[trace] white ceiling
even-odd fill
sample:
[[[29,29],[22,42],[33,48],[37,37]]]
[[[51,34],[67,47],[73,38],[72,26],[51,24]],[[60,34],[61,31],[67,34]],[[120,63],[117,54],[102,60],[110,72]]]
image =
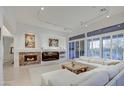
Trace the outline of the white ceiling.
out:
[[[97,16],[98,16],[99,12],[101,8],[105,8],[102,6],[103,7],[99,7],[81,6],[45,6],[43,11],[40,10],[41,7],[37,6],[16,6],[12,7],[5,7],[11,11],[13,11],[16,17],[17,22],[20,22],[33,25],[36,26],[42,27],[54,30],[60,31],[64,31],[64,32],[73,30],[74,29],[78,26],[81,25],[81,22],[85,22]],[[124,12],[124,7],[116,7],[112,6],[114,7],[106,7],[109,11],[110,16],[112,16],[119,13]]]

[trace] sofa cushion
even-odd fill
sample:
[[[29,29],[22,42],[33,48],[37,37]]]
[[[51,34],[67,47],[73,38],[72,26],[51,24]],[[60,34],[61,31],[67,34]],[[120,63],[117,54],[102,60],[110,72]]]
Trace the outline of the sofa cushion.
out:
[[[124,70],[122,70],[119,74],[108,83],[107,86],[124,86]]]
[[[79,83],[80,83],[87,80],[94,75],[99,72],[103,71],[103,68],[96,68],[90,71],[85,72],[78,75],[78,80],[75,80],[70,84],[74,86],[79,85]]]
[[[90,58],[88,62],[91,63],[102,64],[103,66],[104,62],[103,59],[99,58],[91,58],[91,60]]]
[[[104,63],[104,65],[115,65],[121,62],[119,61],[121,60],[105,60]]]
[[[81,56],[79,59],[83,61],[84,61],[88,62],[90,58],[85,56]]]
[[[123,62],[119,62],[121,63],[114,65],[118,68],[119,68],[120,73],[124,68],[124,63]]]
[[[108,73],[105,72],[107,71],[100,71],[102,72],[98,72],[96,73],[87,80],[86,81],[82,81],[79,85],[80,86],[103,86],[109,82],[109,78]]]
[[[103,71],[106,71],[109,75],[109,80],[113,79],[116,75],[120,72],[118,67],[114,65],[113,67],[113,65],[108,67]]]
[[[64,69],[60,69],[60,70],[53,71],[45,73],[41,75],[41,79],[44,85],[52,85],[57,86],[55,85],[62,86],[60,85],[64,86],[63,85],[67,86],[71,84],[71,82],[78,79],[76,74],[75,74],[68,70]]]

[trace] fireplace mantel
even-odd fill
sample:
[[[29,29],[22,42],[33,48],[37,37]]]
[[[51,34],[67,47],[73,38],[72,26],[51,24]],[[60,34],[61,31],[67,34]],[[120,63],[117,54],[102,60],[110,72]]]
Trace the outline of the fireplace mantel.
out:
[[[16,50],[20,53],[21,52],[41,52],[41,49],[39,48],[26,48],[22,49],[20,49]]]
[[[49,51],[51,52],[54,51],[52,52],[56,51],[60,52],[61,51],[66,51],[66,49],[43,49],[42,52],[49,52]]]

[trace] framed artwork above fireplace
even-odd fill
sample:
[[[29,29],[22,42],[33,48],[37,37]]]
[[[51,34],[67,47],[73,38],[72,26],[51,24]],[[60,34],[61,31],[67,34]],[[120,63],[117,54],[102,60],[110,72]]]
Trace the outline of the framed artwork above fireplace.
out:
[[[59,41],[60,40],[56,39],[49,38],[49,47],[59,47]]]
[[[35,35],[31,34],[25,34],[25,47],[28,48],[35,48]]]

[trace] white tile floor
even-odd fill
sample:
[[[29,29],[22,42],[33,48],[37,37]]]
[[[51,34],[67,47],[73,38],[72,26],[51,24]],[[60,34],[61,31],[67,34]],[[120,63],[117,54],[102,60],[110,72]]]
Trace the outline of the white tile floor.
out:
[[[18,68],[14,68],[12,64],[5,64],[4,67],[4,85],[9,86],[29,86],[36,85],[40,85],[41,81],[40,83],[40,75],[43,73],[55,70],[60,69],[60,64],[56,63],[52,63],[54,64],[49,64],[43,65],[39,64],[33,65],[22,66]]]

